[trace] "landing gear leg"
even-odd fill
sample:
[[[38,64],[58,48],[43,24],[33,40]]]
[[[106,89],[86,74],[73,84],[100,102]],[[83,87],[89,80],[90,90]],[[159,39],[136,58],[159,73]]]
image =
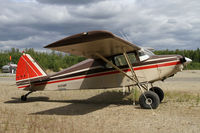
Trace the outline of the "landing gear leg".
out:
[[[27,100],[27,96],[33,92],[34,91],[31,91],[26,94],[21,96],[21,101],[26,101]]]

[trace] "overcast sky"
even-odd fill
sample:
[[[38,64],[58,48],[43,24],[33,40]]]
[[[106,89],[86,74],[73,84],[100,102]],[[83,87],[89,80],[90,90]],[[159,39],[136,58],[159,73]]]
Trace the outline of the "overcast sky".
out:
[[[45,50],[43,46],[73,34],[94,30],[107,30],[119,36],[127,36],[126,38],[131,42],[140,46],[152,47],[156,49],[193,49],[200,48],[200,0],[0,0],[0,50],[14,48],[18,48],[21,50],[25,48],[34,48],[38,50]]]

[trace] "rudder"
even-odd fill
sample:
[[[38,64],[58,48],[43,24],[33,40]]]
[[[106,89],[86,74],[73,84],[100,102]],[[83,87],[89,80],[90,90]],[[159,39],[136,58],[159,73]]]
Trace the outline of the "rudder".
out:
[[[47,74],[45,72],[40,66],[29,54],[24,54],[24,52],[22,56],[21,56],[17,65],[16,76],[16,81],[18,85],[21,82],[30,81],[38,78],[47,77]],[[19,88],[21,88],[20,86]]]

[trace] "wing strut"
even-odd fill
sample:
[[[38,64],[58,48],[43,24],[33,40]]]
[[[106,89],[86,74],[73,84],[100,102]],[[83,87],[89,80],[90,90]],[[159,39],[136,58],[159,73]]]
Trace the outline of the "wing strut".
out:
[[[96,53],[96,57],[97,56],[107,63],[109,64],[117,70],[121,72],[121,74],[122,74],[130,79],[135,82],[137,86],[138,86],[142,93],[142,96],[143,94],[145,98],[147,101],[147,98],[144,93],[144,92],[143,88],[144,89],[148,90],[148,86],[144,86],[144,85],[140,83],[134,70],[133,69],[132,65],[128,56],[125,50],[124,50],[123,54],[130,69],[132,74],[132,77],[131,77],[128,75],[122,70],[111,62],[104,57],[98,53]],[[149,105],[153,113],[154,114],[155,114],[153,110],[151,105]]]
[[[144,96],[147,101],[147,98],[145,94],[144,95],[144,90],[142,89],[144,89],[148,90],[148,86],[142,85],[139,81],[135,72],[133,69],[133,67],[128,56],[127,55],[126,51],[124,49],[124,53],[123,54],[130,69],[133,77],[134,80],[135,78],[138,87],[141,91],[143,96]],[[153,113],[154,114],[155,114],[153,110],[151,105],[149,104],[150,107]]]
[[[135,83],[139,83],[139,81],[134,70],[133,71],[133,67],[127,54],[125,50],[124,49],[124,53],[123,54],[130,69],[132,74],[132,76],[134,80],[135,81],[137,82]]]
[[[127,77],[133,81],[137,82],[137,81],[128,75],[122,70],[111,62],[104,57],[98,53],[96,53],[96,57],[97,56],[107,63],[113,67],[117,70],[121,72],[121,74],[122,74]]]

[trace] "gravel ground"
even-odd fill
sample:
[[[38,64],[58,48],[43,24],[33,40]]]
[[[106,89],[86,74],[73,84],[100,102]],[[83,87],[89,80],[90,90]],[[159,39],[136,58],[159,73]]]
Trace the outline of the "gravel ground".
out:
[[[15,85],[15,78],[13,77],[0,76],[0,133],[6,132],[35,133],[47,132],[51,133],[60,132],[82,133],[87,132],[108,133],[135,133],[133,132],[142,133],[162,133],[199,133],[200,131],[200,79],[200,71],[184,71],[179,73],[172,78],[168,79],[164,82],[158,82],[154,85],[161,87],[167,95],[164,100],[155,111],[141,109],[139,105],[137,104],[133,106],[129,101],[124,100],[124,97],[121,92],[114,91],[114,89],[104,90],[89,90],[67,91],[42,91],[31,94],[27,102],[21,102],[19,97],[27,92],[18,89]]]

